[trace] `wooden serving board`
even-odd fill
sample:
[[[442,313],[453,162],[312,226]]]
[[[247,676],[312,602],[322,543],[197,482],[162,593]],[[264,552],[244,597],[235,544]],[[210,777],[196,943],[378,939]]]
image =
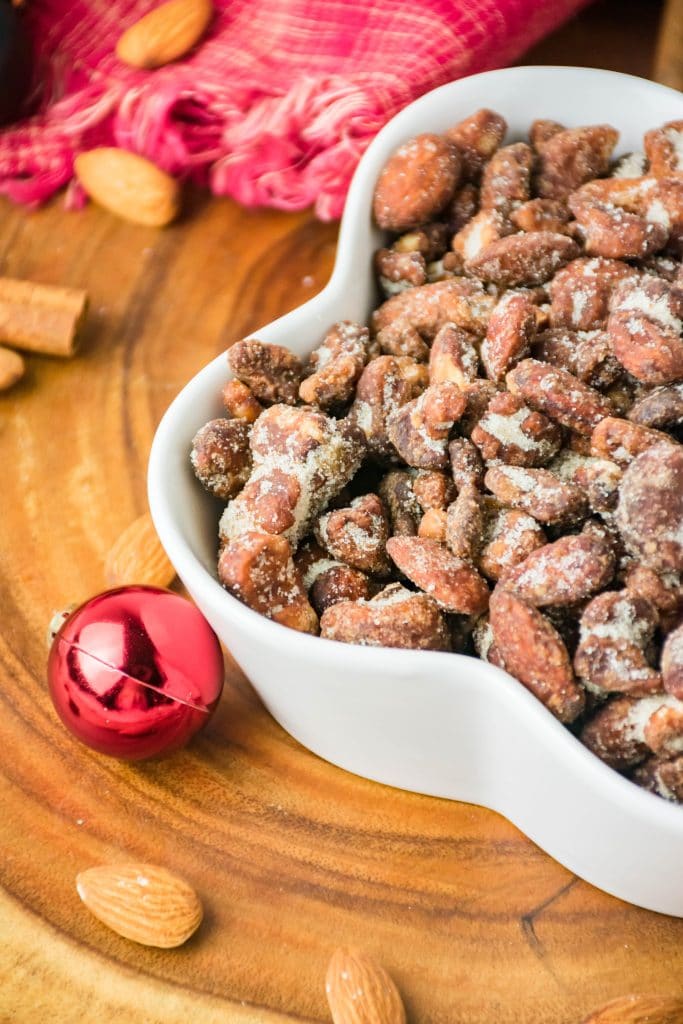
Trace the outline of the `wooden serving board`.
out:
[[[683,922],[637,909],[594,890],[552,861],[505,820],[485,809],[402,793],[343,773],[299,747],[270,718],[239,671],[230,664],[225,698],[206,732],[187,750],[159,763],[130,766],[93,754],[70,738],[54,715],[45,687],[46,629],[52,611],[104,589],[103,558],[121,531],[145,509],[145,465],[155,426],[172,397],[199,368],[230,343],[311,296],[324,284],[332,267],[336,230],[305,215],[243,212],[230,202],[193,198],[183,222],[163,232],[129,226],[94,208],[66,215],[58,204],[34,214],[0,205],[0,269],[3,274],[88,288],[94,303],[81,355],[70,363],[33,357],[24,383],[0,399],[0,456],[3,472],[0,524],[0,1022],[260,1022],[329,1020],[323,982],[326,962],[338,943],[355,943],[377,957],[393,974],[405,997],[410,1019],[421,1024],[487,1023],[571,1024],[601,1002],[631,990],[681,994]],[[76,897],[74,875],[92,864],[131,858],[149,860],[177,870],[196,886],[208,911],[199,933],[181,950],[158,952],[121,940],[90,916]]]

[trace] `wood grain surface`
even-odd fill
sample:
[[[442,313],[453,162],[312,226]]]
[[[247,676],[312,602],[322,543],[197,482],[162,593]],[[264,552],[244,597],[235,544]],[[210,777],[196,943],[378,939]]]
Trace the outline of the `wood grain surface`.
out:
[[[163,232],[127,225],[92,207],[67,215],[59,203],[35,213],[0,205],[0,273],[88,288],[94,304],[81,354],[72,362],[31,356],[26,380],[0,399],[0,455],[3,471],[0,523],[0,1022],[261,1022],[329,1020],[323,986],[326,963],[338,943],[358,944],[385,965],[400,986],[413,1023],[572,1024],[601,1002],[631,990],[679,994],[683,988],[683,922],[637,909],[592,889],[552,861],[501,817],[480,808],[402,793],[345,774],[299,747],[270,718],[239,671],[229,663],[225,698],[205,733],[185,751],[165,761],[131,767],[92,753],[72,740],[55,718],[45,686],[45,630],[52,611],[104,589],[104,557],[121,531],[145,509],[145,463],[155,426],[172,397],[199,368],[232,341],[313,295],[325,282],[332,267],[337,227],[318,224],[310,216],[244,211],[230,202],[194,196],[181,223]],[[74,889],[75,874],[93,864],[130,859],[158,862],[187,877],[205,901],[206,921],[186,947],[169,952],[139,947],[112,934],[82,907]],[[633,33],[654,43],[657,4],[639,29],[633,5],[602,3],[582,17],[583,31],[620,10],[623,53],[604,62],[628,70]],[[566,52],[564,63],[601,63],[583,51]],[[533,57],[550,62],[561,34]],[[575,40],[577,25],[563,31]]]

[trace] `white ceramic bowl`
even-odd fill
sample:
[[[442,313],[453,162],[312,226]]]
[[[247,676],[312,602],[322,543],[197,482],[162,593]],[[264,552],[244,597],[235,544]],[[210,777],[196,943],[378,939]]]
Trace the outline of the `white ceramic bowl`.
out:
[[[227,594],[216,581],[215,566],[219,505],[198,486],[189,466],[190,441],[199,426],[221,413],[220,390],[228,375],[224,354],[199,373],[171,404],[158,429],[149,460],[149,502],[158,534],[188,591],[251,681],[274,718],[302,744],[330,762],[363,776],[407,790],[484,805],[503,814],[560,863],[601,889],[646,908],[683,917],[683,808],[646,793],[601,763],[518,682],[496,667],[462,655],[354,647],[297,633],[263,618]],[[383,129],[362,159],[351,186],[340,231],[336,265],[328,286],[308,303],[257,332],[262,340],[287,346],[302,357],[315,348],[332,322],[346,318],[365,321],[375,298],[370,256],[381,238],[371,222],[371,200],[375,179],[388,156],[401,142],[422,131],[441,131],[482,106],[494,108],[507,117],[512,137],[523,137],[534,117],[553,118],[570,126],[608,121],[621,131],[619,152],[640,148],[644,130],[683,115],[683,99],[678,92],[633,77],[592,69],[523,67],[480,74],[439,88],[408,106]]]

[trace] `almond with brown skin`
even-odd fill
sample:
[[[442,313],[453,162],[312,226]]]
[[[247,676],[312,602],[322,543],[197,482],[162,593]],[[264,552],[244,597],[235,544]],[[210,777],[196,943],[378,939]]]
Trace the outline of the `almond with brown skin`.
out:
[[[146,512],[127,527],[109,551],[105,563],[105,574],[108,585],[139,584],[158,587],[169,587],[176,575],[175,570],[168,558],[158,538],[150,515]]]
[[[133,862],[92,867],[80,873],[76,880],[77,893],[89,910],[103,923],[123,937],[145,945],[161,948],[173,948],[185,942],[198,928],[203,916],[202,906],[196,893],[185,881],[164,868],[149,864]]]
[[[326,977],[326,993],[334,1024],[405,1024],[406,1016],[400,995],[393,981],[381,966],[361,951],[351,948],[339,948],[334,953],[328,966]]]
[[[156,68],[178,59],[188,52],[199,40],[204,33],[212,17],[213,7],[210,0],[168,0],[137,21],[122,34],[116,46],[116,53],[121,61],[133,67],[144,69]]]
[[[144,157],[126,150],[110,147],[100,147],[77,155],[74,164],[75,173],[82,187],[93,200],[113,213],[126,220],[147,226],[163,226],[171,222],[179,212],[180,198],[179,185],[173,178]]]
[[[676,997],[644,994],[623,996],[611,1001],[588,1016],[582,1024],[683,1024],[683,1000]]]

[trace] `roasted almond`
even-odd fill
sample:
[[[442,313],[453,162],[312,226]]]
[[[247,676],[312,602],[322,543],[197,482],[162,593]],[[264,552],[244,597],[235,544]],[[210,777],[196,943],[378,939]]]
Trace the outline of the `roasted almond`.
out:
[[[683,1024],[683,1000],[675,997],[654,995],[628,995],[611,1001],[585,1018],[584,1024]]]
[[[98,866],[85,870],[77,876],[76,885],[79,896],[90,911],[103,923],[123,937],[145,945],[161,948],[171,948],[183,944],[198,928],[203,916],[202,906],[196,893],[185,881],[164,868],[144,863],[127,863]]]
[[[147,14],[125,31],[119,39],[116,48],[116,54],[122,62],[137,68],[152,69],[176,60],[188,52],[199,40],[204,33],[212,17],[213,7],[210,0],[169,0]]]
[[[22,357],[16,352],[3,346],[0,346],[0,391],[7,390],[20,380],[23,376],[25,371],[25,363]]]
[[[359,950],[351,948],[339,948],[334,953],[328,966],[326,977],[326,993],[334,1024],[405,1024],[405,1012],[399,992],[394,983],[385,970],[371,958]]]
[[[158,538],[150,515],[146,512],[125,529],[108,553],[105,563],[105,574],[107,582],[111,585],[138,584],[160,587],[167,587],[174,580],[176,573]]]
[[[126,150],[110,147],[101,147],[80,154],[76,157],[74,165],[76,176],[87,194],[95,201],[113,213],[129,221],[148,226],[165,226],[179,213],[180,191],[178,183],[170,176],[144,157]]]

